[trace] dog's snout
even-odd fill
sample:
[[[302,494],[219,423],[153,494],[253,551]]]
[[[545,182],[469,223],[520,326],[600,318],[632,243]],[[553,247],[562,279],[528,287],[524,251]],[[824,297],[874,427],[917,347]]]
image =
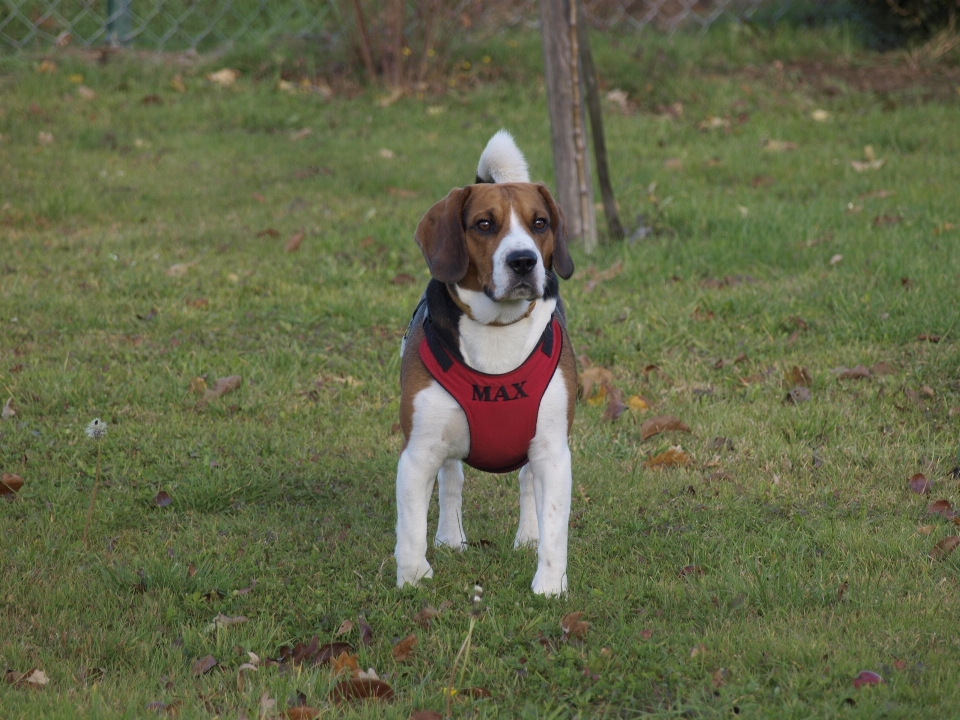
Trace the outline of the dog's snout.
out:
[[[537,256],[532,250],[520,250],[509,253],[506,258],[506,263],[518,276],[524,276],[530,272],[537,264]]]

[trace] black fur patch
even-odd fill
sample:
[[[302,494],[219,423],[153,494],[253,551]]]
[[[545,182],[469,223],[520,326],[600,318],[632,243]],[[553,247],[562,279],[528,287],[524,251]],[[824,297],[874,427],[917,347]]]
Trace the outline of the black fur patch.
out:
[[[435,337],[456,360],[463,363],[463,358],[459,349],[459,322],[463,312],[454,302],[446,285],[434,279],[430,279],[425,293],[427,306]]]

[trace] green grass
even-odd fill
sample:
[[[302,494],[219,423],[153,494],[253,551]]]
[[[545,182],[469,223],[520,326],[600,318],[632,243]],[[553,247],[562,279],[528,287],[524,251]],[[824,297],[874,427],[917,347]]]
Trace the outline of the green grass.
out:
[[[925,510],[933,498],[960,500],[953,469],[959,414],[960,204],[960,95],[939,104],[850,92],[822,96],[771,64],[806,58],[871,66],[880,59],[854,47],[842,30],[774,33],[596,41],[605,86],[627,89],[638,108],[626,116],[608,105],[607,130],[617,196],[631,230],[638,214],[658,232],[643,241],[604,246],[590,259],[576,248],[577,275],[563,286],[576,351],[612,371],[624,395],[642,394],[656,407],[601,423],[602,407],[581,402],[572,434],[574,486],[569,598],[547,601],[530,594],[535,553],[510,549],[518,516],[516,478],[467,471],[464,512],[468,539],[488,541],[462,555],[431,549],[436,579],[424,588],[396,590],[393,558],[399,339],[428,275],[411,235],[421,214],[452,187],[469,182],[486,138],[503,125],[515,132],[537,178],[553,182],[537,35],[512,35],[462,52],[472,64],[449,93],[379,107],[377,90],[331,100],[281,93],[267,80],[219,90],[202,77],[219,66],[183,68],[121,58],[101,67],[64,54],[54,75],[38,74],[30,57],[0,60],[0,404],[12,395],[17,416],[0,422],[0,469],[24,477],[18,500],[0,505],[0,666],[19,671],[42,667],[51,681],[41,692],[0,684],[0,717],[149,717],[148,702],[181,700],[180,717],[255,715],[264,691],[283,709],[299,690],[328,716],[408,718],[413,708],[444,709],[444,686],[469,624],[469,590],[479,580],[486,594],[462,685],[489,688],[489,700],[454,699],[455,717],[741,716],[750,717],[948,717],[958,705],[960,553],[935,562],[927,554],[954,526]],[[327,669],[259,670],[239,689],[235,676],[249,649],[264,659],[317,633],[324,642],[362,613],[374,631],[369,648],[351,631],[361,667],[374,667],[398,692],[394,703],[335,710],[325,701],[334,680]],[[81,541],[98,451],[83,429],[97,415],[110,423],[88,549]],[[242,374],[243,387],[203,406],[190,381]],[[680,416],[694,432],[640,439],[640,423],[658,412]],[[811,402],[785,405],[784,371],[807,366],[813,378]],[[643,460],[679,442],[695,461],[687,468],[655,472]],[[897,372],[860,381],[839,381],[830,369],[883,361]],[[583,642],[560,643],[560,617],[578,609],[592,625]],[[869,143],[886,165],[861,175],[849,166]],[[908,494],[906,479],[918,471],[937,482],[931,498]],[[420,642],[409,662],[395,662],[391,645],[413,631]],[[851,679],[863,668],[882,673],[885,685],[854,690]],[[412,621],[417,610],[452,602],[427,630]],[[618,263],[624,272],[588,291],[591,271]],[[248,623],[207,632],[216,613],[247,616]],[[190,666],[211,652],[223,667],[196,679]],[[698,131],[707,116],[731,116],[730,130]],[[747,275],[754,281],[719,289],[702,280]],[[70,74],[81,74],[97,99],[78,99]],[[796,142],[793,152],[764,151],[767,138]],[[680,101],[682,118],[660,117],[656,107]],[[307,233],[298,253],[283,252],[290,234]],[[161,488],[174,499],[166,509],[151,504]],[[170,89],[174,73],[183,72],[187,93]],[[713,450],[714,436],[731,438],[733,450]],[[691,563],[703,567],[702,577],[678,575]],[[825,124],[809,118],[815,107],[831,113]],[[882,215],[902,217],[898,224],[874,226]],[[746,362],[713,368],[743,352]]]

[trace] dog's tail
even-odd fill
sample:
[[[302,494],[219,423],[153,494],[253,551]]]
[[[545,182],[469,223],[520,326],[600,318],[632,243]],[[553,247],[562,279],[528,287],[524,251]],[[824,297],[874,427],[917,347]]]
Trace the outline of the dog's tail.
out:
[[[481,155],[477,170],[476,183],[497,183],[530,182],[528,165],[522,153],[519,149],[510,133],[505,130],[500,130],[490,139]]]

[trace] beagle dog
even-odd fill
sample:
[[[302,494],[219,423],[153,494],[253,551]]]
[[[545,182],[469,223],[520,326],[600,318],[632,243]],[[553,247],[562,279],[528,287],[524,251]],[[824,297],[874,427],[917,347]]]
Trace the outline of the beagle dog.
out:
[[[467,545],[462,523],[463,461],[478,469],[496,473],[519,469],[520,517],[514,547],[537,544],[538,566],[532,584],[533,592],[553,597],[566,591],[567,546],[572,480],[568,434],[573,421],[577,384],[575,356],[566,329],[557,276],[568,279],[575,269],[568,251],[564,216],[544,184],[530,184],[527,163],[508,132],[502,130],[491,138],[480,158],[476,184],[454,189],[423,216],[414,234],[432,276],[402,343],[400,420],[404,441],[397,472],[397,583],[400,588],[434,574],[426,558],[428,507],[435,479],[439,480],[440,515],[434,544],[462,550]]]

